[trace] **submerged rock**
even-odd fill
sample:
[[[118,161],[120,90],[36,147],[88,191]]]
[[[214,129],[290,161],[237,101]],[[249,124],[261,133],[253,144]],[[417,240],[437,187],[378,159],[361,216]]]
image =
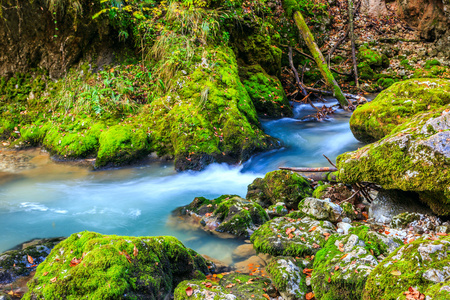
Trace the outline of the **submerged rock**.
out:
[[[336,232],[333,224],[328,221],[319,221],[307,217],[300,219],[293,219],[288,216],[277,218],[269,221],[262,225],[259,229],[254,232],[250,238],[257,252],[268,253],[272,255],[295,256],[310,255],[315,253],[322,248],[325,243],[327,236]]]
[[[409,287],[413,287],[421,293],[424,293],[427,299],[448,299],[450,293],[448,288],[450,284],[450,259],[449,255],[450,249],[450,236],[440,238],[424,239],[418,240],[397,249],[392,253],[377,266],[368,277],[366,284],[364,288],[363,299],[367,300],[400,299],[404,298],[404,292],[408,291]]]
[[[73,234],[55,247],[46,259],[37,269],[33,279],[28,285],[30,289],[23,299],[61,298],[78,299],[84,298],[95,299],[133,299],[145,297],[147,299],[162,299],[171,293],[178,283],[188,278],[203,278],[208,271],[206,261],[194,251],[186,247],[174,237],[124,237],[112,235],[108,236],[86,231]]]
[[[247,199],[258,203],[265,208],[269,206],[283,201],[288,209],[297,209],[299,202],[306,197],[310,196],[312,193],[312,189],[308,181],[298,174],[291,171],[281,170],[277,170],[266,174],[264,178],[257,178],[248,186]]]

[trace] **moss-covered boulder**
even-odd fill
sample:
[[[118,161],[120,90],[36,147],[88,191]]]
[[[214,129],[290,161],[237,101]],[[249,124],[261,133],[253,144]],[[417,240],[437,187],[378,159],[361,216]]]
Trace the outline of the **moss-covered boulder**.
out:
[[[360,299],[367,277],[378,263],[377,257],[380,255],[386,255],[401,244],[400,239],[396,242],[389,239],[369,230],[366,226],[352,227],[349,234],[343,235],[332,235],[328,240],[326,244],[315,256],[311,281],[312,288],[315,295],[318,299]],[[395,243],[389,246],[386,242]]]
[[[195,223],[200,224],[202,229],[208,231],[225,232],[240,237],[248,237],[262,224],[269,220],[269,217],[265,210],[257,203],[248,201],[236,195],[223,195],[215,199],[211,200],[202,197],[198,197],[194,199],[192,203],[187,206],[181,207],[174,211],[175,215],[188,217]]]
[[[308,288],[306,284],[306,274],[302,272],[305,267],[301,260],[295,259],[292,257],[280,257],[282,256],[271,259],[273,260],[267,265],[266,270],[269,274],[275,286],[284,300],[304,299],[307,292],[308,292]]]
[[[312,196],[313,198],[322,199],[324,198],[328,190],[331,186],[330,184],[321,184],[316,186],[312,194]]]
[[[279,202],[275,204],[270,206],[266,209],[265,209],[267,213],[271,219],[278,217],[280,217],[288,214],[289,212],[284,202]]]
[[[39,265],[33,280],[28,283],[29,291],[22,299],[79,299],[83,298],[96,299],[135,299],[139,298],[154,299],[162,299],[171,293],[178,283],[188,278],[204,277],[208,270],[205,260],[193,250],[187,248],[174,237],[122,237],[113,235],[109,236],[86,231],[73,234],[55,247],[43,263]]]
[[[259,64],[247,67],[241,67],[239,70],[239,75],[244,86],[253,102],[257,112],[261,115],[269,117],[288,117],[293,115],[292,109],[279,79],[274,76],[269,76],[263,68]]]
[[[275,292],[275,291],[269,279],[245,274],[232,273],[230,274],[220,274],[215,277],[219,280],[186,280],[180,283],[176,288],[174,294],[174,299],[177,300],[200,299],[228,300],[235,299],[253,299],[266,300],[269,295]]]
[[[312,189],[308,181],[298,174],[291,171],[283,170],[277,170],[266,174],[264,178],[257,178],[248,186],[247,199],[258,203],[263,207],[267,207],[278,202],[285,202],[287,209],[297,209],[299,202],[306,197],[310,196],[312,193]]]
[[[254,247],[257,252],[266,253],[278,256],[301,256],[314,254],[324,246],[327,236],[336,232],[333,224],[328,221],[322,221],[314,220],[308,217],[293,219],[289,215],[271,220],[265,223],[251,235],[250,239]]]
[[[450,215],[450,170],[449,166],[450,150],[449,144],[450,134],[450,105],[434,108],[430,107],[429,111],[412,117],[405,123],[396,127],[392,130],[390,134],[381,140],[352,152],[342,154],[337,159],[337,164],[339,171],[339,180],[345,183],[351,183],[367,181],[381,185],[384,189],[397,189],[405,191],[417,192],[421,200],[427,204],[437,215]],[[447,90],[440,92],[450,95]]]
[[[446,236],[441,238],[433,237],[430,239],[421,239],[401,247],[396,250],[380,263],[371,273],[368,278],[364,288],[363,299],[365,300],[404,299],[407,297],[403,294],[411,287],[417,289],[420,293],[424,293],[427,298],[434,299],[448,299],[445,297],[438,297],[437,295],[449,296],[448,290],[444,286],[449,286],[450,266],[450,259],[449,255],[450,247],[450,237]]]
[[[400,124],[407,122],[410,118],[418,114],[438,108],[450,103],[450,81],[442,79],[414,79],[396,83],[386,90],[382,92],[372,101],[358,107],[354,112],[350,120],[350,127],[355,137],[359,140],[365,142],[373,142],[384,137]]]

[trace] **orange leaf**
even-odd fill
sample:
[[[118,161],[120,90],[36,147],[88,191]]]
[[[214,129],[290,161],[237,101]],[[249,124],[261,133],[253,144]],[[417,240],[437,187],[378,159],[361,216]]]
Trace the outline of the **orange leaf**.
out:
[[[317,230],[315,229],[318,227],[314,226],[308,231],[310,232],[315,231],[313,230]]]
[[[263,294],[262,296],[269,300],[270,300],[270,296],[266,294]]]
[[[449,234],[445,233],[436,233],[436,235],[441,236],[446,236]]]
[[[335,266],[334,270],[336,271],[341,267],[338,265],[336,266]]]
[[[385,231],[386,236],[387,235],[391,233],[389,231]]]
[[[305,295],[306,300],[310,300],[314,298],[315,296],[313,292],[310,292]]]
[[[348,254],[345,254],[341,257],[340,258],[341,260],[345,258]]]
[[[136,246],[134,244],[133,255],[136,257],[137,256],[139,251],[138,250]]]
[[[301,240],[304,242],[306,242],[306,239],[303,237],[301,237]]]
[[[44,276],[48,275],[49,272],[44,272],[43,275]]]
[[[231,288],[236,284],[229,283],[231,284],[226,285],[226,288]]]
[[[27,259],[30,264],[33,264],[34,263],[34,259],[29,255],[27,255]]]
[[[50,280],[53,284],[54,283],[57,281],[57,277],[53,277],[55,278],[51,278]]]
[[[80,262],[81,264],[82,258],[78,259],[75,257],[71,260],[70,265],[70,267],[73,267],[79,264]]]
[[[205,285],[205,287],[210,288],[211,288],[212,284],[211,282],[207,282]]]
[[[193,291],[192,287],[187,287],[186,290],[186,295],[190,297],[193,293]]]

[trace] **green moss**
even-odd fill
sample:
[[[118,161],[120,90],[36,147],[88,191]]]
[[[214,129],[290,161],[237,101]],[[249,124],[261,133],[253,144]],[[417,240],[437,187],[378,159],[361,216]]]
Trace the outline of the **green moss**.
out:
[[[383,87],[384,89],[388,88],[396,82],[393,78],[380,78],[379,80],[378,78],[377,84]]]
[[[325,237],[323,233],[334,233],[334,227],[329,221],[317,221],[306,217],[302,219],[292,219],[289,215],[284,217],[276,218],[265,223],[251,235],[250,239],[253,244],[254,248],[257,252],[266,253],[273,255],[296,256],[310,255],[316,253],[325,243]]]
[[[267,116],[273,117],[288,116],[292,116],[292,111],[282,86],[278,78],[269,76],[260,65],[255,65],[253,66],[240,68],[239,73],[241,80],[245,87],[258,113]]]
[[[104,236],[100,234],[86,231],[79,233],[73,234],[54,248],[45,261],[37,269],[34,278],[28,284],[30,290],[22,299],[79,299],[85,297],[91,299],[136,299],[144,296],[148,299],[161,299],[171,292],[179,281],[196,275],[198,270],[208,272],[205,260],[193,251],[184,247],[175,237],[132,237]],[[78,265],[70,266],[74,259],[82,260]]]
[[[377,266],[371,273],[368,278],[364,289],[363,300],[380,299],[405,299],[404,293],[410,287],[415,287],[419,292],[424,293],[428,288],[433,286],[435,283],[427,279],[426,272],[429,270],[441,270],[449,264],[448,257],[444,254],[448,249],[449,238],[445,237],[434,241],[426,240],[418,240],[399,248],[392,253]],[[434,251],[426,251],[427,247],[431,247]],[[422,250],[418,249],[422,246]]]
[[[375,72],[373,70],[367,62],[361,62],[357,65],[359,77],[364,80],[370,80],[375,76]]]
[[[268,265],[267,264],[266,270],[269,274],[274,284],[277,289],[282,295],[287,294],[289,298],[294,297],[299,299],[303,299],[308,290],[306,283],[306,275],[302,272],[305,267],[301,261],[290,257],[277,257],[272,259]]]
[[[351,220],[355,220],[356,218],[356,216],[355,209],[351,203],[347,202],[344,202],[340,204],[340,206],[343,210],[343,212],[342,216],[345,217],[343,216],[350,218]]]
[[[381,67],[383,63],[383,59],[381,54],[371,49],[367,46],[363,46],[359,48],[359,49],[357,57],[358,57],[358,61],[361,63],[365,63],[372,68],[374,68]]]
[[[398,125],[403,123],[416,114],[450,103],[450,83],[446,80],[422,79],[415,79],[396,83],[386,90],[382,92],[372,101],[358,107],[353,114],[350,120],[350,126],[352,131],[356,138],[364,142],[372,142],[381,138],[388,134]]]
[[[329,187],[331,187],[331,185],[327,184],[323,184],[325,185],[320,185],[315,188],[312,194],[312,197],[315,198],[319,199],[323,199],[323,198],[327,192]]]
[[[299,203],[302,199],[311,195],[312,189],[309,183],[306,179],[294,172],[283,170],[268,172],[263,179],[255,179],[253,183],[248,186],[248,190],[246,198],[251,201],[255,201],[264,207],[267,207],[278,202],[285,202],[287,209],[297,209]]]
[[[430,59],[432,60],[427,60],[424,66],[425,69],[430,69],[434,66],[441,66],[441,63],[436,59]]]

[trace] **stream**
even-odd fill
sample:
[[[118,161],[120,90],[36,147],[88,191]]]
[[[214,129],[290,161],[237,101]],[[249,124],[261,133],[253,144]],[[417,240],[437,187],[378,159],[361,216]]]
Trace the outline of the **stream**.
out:
[[[214,164],[199,172],[191,172],[175,173],[172,162],[156,162],[149,165],[99,171],[89,171],[85,168],[52,162],[47,155],[35,151],[31,162],[38,167],[20,173],[21,178],[0,185],[0,253],[30,239],[61,236],[67,236],[75,232],[86,230],[109,234],[141,236],[170,235],[177,237],[187,246],[197,251],[228,263],[232,263],[231,252],[244,241],[233,239],[221,239],[205,232],[188,230],[174,226],[168,221],[171,211],[177,207],[188,204],[197,196],[212,198],[225,194],[235,194],[245,197],[248,185],[257,177],[263,177],[266,172],[275,170],[282,166],[302,166],[306,167],[329,166],[322,154],[326,155],[333,160],[341,153],[355,149],[362,146],[353,136],[348,125],[350,113],[339,110],[328,120],[320,122],[311,122],[299,121],[301,117],[314,113],[313,109],[307,105],[294,105],[295,117],[272,120],[261,120],[264,130],[269,134],[282,140],[285,146],[279,149],[256,155],[242,165],[234,166],[223,164]],[[327,105],[334,105],[336,101],[330,100]]]

